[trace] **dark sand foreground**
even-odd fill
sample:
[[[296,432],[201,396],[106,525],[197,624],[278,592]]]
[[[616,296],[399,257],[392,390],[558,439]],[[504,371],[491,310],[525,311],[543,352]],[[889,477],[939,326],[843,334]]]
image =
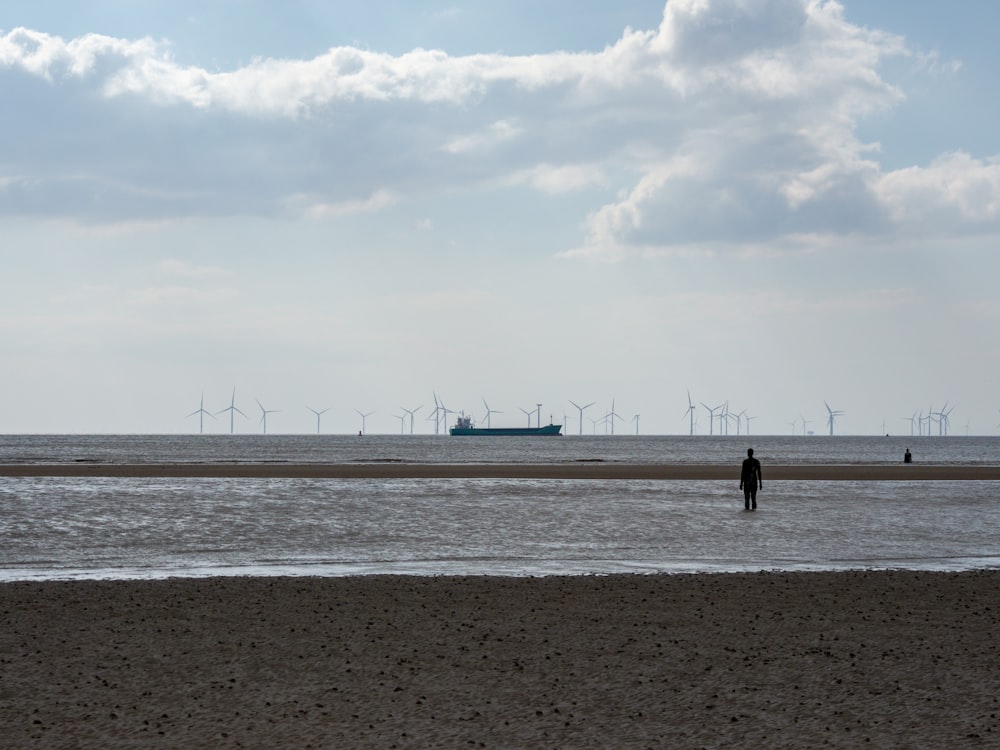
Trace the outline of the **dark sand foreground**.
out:
[[[1000,747],[1000,572],[937,573],[879,572],[522,578],[462,577],[232,578],[0,584],[0,746],[9,747],[645,748]]]

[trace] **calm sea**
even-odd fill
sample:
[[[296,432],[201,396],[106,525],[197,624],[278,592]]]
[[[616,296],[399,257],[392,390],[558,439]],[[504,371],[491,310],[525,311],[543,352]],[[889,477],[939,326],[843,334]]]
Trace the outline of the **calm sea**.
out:
[[[872,568],[963,569],[1000,566],[1000,481],[882,482],[767,481],[767,464],[897,464],[908,447],[919,464],[994,465],[1000,462],[1000,437],[718,437],[570,436],[559,438],[453,438],[442,436],[0,436],[0,463],[380,462],[482,463],[533,462],[702,463],[734,465],[733,481],[671,481],[364,479],[0,478],[0,580],[228,575],[345,575],[379,573],[536,575],[627,572],[687,572]],[[763,462],[765,480],[756,514],[743,512],[737,468],[749,446]]]

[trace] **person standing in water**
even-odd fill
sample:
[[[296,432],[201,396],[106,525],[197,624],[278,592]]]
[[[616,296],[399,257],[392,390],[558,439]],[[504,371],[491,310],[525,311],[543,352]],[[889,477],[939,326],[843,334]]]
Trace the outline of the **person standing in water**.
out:
[[[762,483],[761,466],[759,461],[753,457],[754,450],[751,447],[747,452],[747,457],[742,464],[740,487],[744,492],[746,510],[756,510],[757,505],[756,500],[756,495],[758,488],[762,487]]]

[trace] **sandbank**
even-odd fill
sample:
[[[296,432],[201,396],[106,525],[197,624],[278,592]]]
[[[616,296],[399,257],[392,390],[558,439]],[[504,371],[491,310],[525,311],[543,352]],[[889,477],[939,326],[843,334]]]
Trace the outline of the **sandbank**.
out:
[[[213,478],[450,479],[579,479],[602,480],[730,480],[739,476],[739,466],[712,464],[632,464],[588,460],[555,464],[514,463],[444,464],[385,461],[342,463],[235,462],[231,463],[103,463],[96,462],[0,464],[0,476],[15,477],[45,476],[60,477],[112,477],[135,478],[152,477]],[[776,480],[890,481],[911,480],[1000,480],[1000,465],[927,465],[899,464],[763,465],[763,481]]]

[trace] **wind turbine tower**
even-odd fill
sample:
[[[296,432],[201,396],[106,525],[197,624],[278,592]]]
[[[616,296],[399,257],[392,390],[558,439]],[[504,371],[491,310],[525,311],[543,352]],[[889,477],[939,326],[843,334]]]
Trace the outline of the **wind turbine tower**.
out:
[[[614,422],[615,418],[624,421],[623,417],[620,416],[615,410],[615,401],[613,398],[611,406],[611,409],[607,415],[606,414],[606,418],[610,423],[610,433],[613,437],[614,433]]]
[[[688,406],[685,416],[688,416],[690,421],[690,434],[692,437],[695,433],[695,414],[696,408],[691,400],[690,393],[690,389],[687,390]]]
[[[720,435],[728,435],[729,423],[729,418],[730,414],[729,410],[728,399],[723,405],[719,415],[720,429]]]
[[[187,418],[195,415],[199,415],[199,434],[203,434],[203,421],[204,415],[207,415],[214,419],[214,415],[204,409],[203,402],[204,404],[204,396],[202,391],[199,408],[188,415]]]
[[[325,412],[329,411],[329,407],[325,409],[318,411],[312,408],[307,406],[307,409],[316,415],[316,428],[317,434],[320,434],[320,418]]]
[[[366,421],[367,417],[373,415],[375,411],[365,413],[355,408],[355,410],[362,418],[362,427],[361,434],[367,434],[366,429]]]
[[[441,406],[435,392],[432,391],[435,407],[434,409],[428,417],[428,419],[434,418],[435,426],[435,435],[439,434]]]
[[[533,411],[523,409],[519,407],[520,411],[526,415],[528,420],[527,425],[530,429],[531,425],[531,419]]]
[[[267,435],[267,427],[266,418],[269,413],[274,413],[279,410],[269,410],[265,409],[259,400],[257,400],[258,405],[261,411],[262,415],[260,422],[263,426],[263,434]]]
[[[724,407],[721,405],[714,407],[709,407],[701,401],[700,403],[705,409],[709,411],[710,417],[709,423],[710,425],[710,435],[714,435],[714,426],[715,412]]]
[[[845,414],[843,413],[845,412],[832,410],[828,403],[824,400],[824,405],[828,412],[828,417],[829,435],[834,436],[835,417]]]
[[[743,418],[746,413],[746,409],[736,414],[731,414],[731,417],[735,422],[737,430],[737,436],[740,436],[741,432],[741,427]]]
[[[485,419],[487,428],[491,428],[491,415],[494,413],[504,413],[501,411],[491,409],[485,399],[486,398],[482,398],[483,402],[486,409]]]
[[[591,406],[593,406],[595,402],[589,403],[583,406],[578,405],[573,400],[568,401],[576,408],[579,410],[579,435],[583,435],[583,411]]]
[[[950,413],[954,410],[955,406],[953,405],[949,410],[947,402],[946,403],[937,414],[939,430],[939,436],[947,436],[950,425]]]
[[[449,419],[449,415],[459,413],[456,411],[448,409],[444,403],[442,398],[442,400],[439,400],[439,406],[442,416],[446,435],[448,430],[447,426]]]
[[[407,409],[404,407],[400,408],[409,415],[410,423],[410,434],[412,435],[414,431],[414,413],[423,407],[421,405],[413,409]]]
[[[230,413],[231,421],[231,434],[234,434],[234,419],[235,413],[240,413],[244,418],[248,417],[239,408],[235,406],[235,388],[234,386],[230,406],[216,413],[221,414],[228,411]]]

